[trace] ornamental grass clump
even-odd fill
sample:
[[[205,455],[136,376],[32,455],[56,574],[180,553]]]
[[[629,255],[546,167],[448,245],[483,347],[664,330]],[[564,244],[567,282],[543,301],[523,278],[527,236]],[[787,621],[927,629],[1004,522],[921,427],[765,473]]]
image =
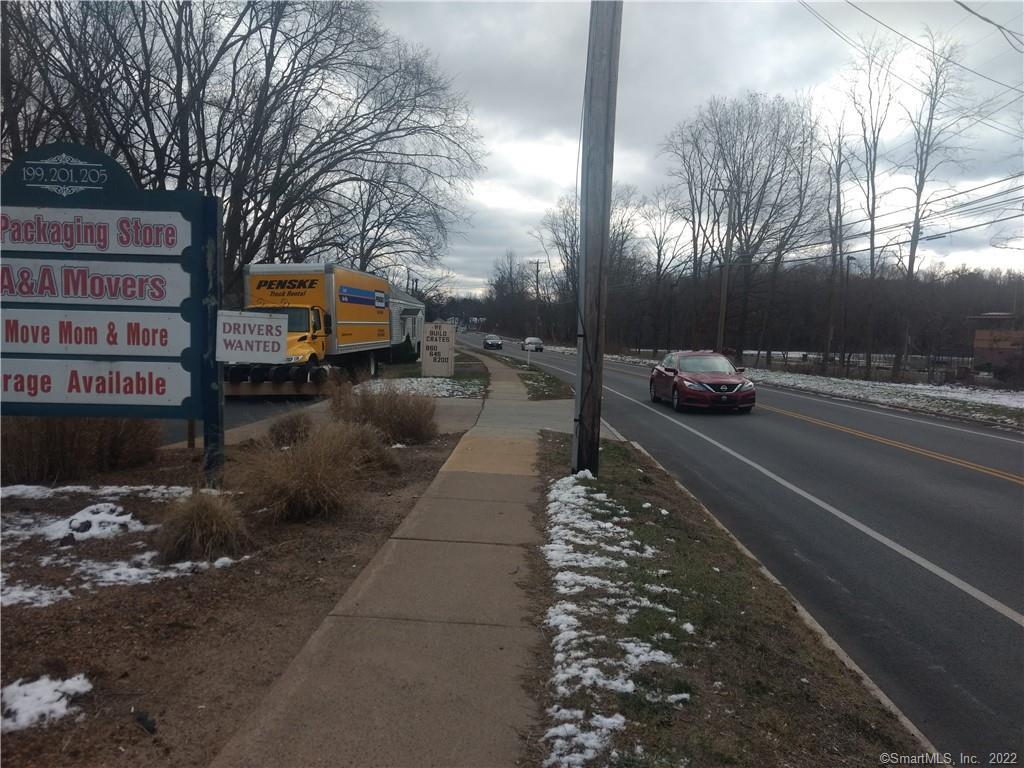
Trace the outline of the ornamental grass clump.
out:
[[[313,427],[313,420],[305,410],[297,410],[286,414],[273,421],[268,430],[268,436],[272,445],[279,449],[293,446],[307,439]]]
[[[374,381],[356,387],[339,388],[332,394],[331,411],[335,418],[350,422],[371,424],[379,429],[389,443],[414,444],[427,443],[437,435],[437,426],[434,419],[436,410],[434,399],[426,396],[401,392],[388,382]]]
[[[376,475],[383,471],[396,471],[397,463],[387,448],[379,431],[371,425],[364,423],[331,422],[314,429],[307,439],[295,445],[287,452],[276,451],[268,444],[263,452],[253,457],[249,464],[248,488],[258,504],[267,510],[275,521],[302,521],[324,516],[352,513],[358,506],[361,494]]]
[[[224,556],[234,557],[241,554],[249,547],[251,540],[242,514],[226,496],[195,492],[191,495],[176,503],[174,510],[161,527],[157,540],[157,548],[164,563],[199,560],[211,561]]]

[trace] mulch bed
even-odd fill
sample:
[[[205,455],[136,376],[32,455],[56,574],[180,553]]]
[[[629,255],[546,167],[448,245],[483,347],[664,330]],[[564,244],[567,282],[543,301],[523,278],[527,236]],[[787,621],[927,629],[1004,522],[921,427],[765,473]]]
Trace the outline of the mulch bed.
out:
[[[428,445],[398,450],[402,472],[380,477],[364,496],[358,514],[302,523],[272,523],[246,504],[244,493],[234,497],[246,515],[254,541],[251,558],[226,567],[148,584],[75,590],[72,598],[43,608],[17,605],[4,608],[0,638],[3,685],[46,675],[63,678],[85,672],[94,689],[74,702],[80,711],[55,723],[4,734],[0,756],[5,766],[206,766],[260,700],[365,565],[415,504],[459,439],[459,435],[443,435]],[[32,538],[4,547],[4,574],[17,583],[58,585],[67,572],[39,565],[39,557],[67,552],[94,560],[124,560],[154,547],[156,530],[76,543],[68,550],[58,550],[58,542]],[[198,465],[187,451],[162,451],[157,465],[93,479],[92,485],[149,484],[190,485],[198,475]],[[3,516],[22,513],[65,517],[101,499],[86,493],[41,500],[9,499],[3,503]],[[160,523],[174,504],[127,496],[114,500],[145,524]],[[225,488],[241,491],[247,452],[266,449],[251,446],[229,449]]]

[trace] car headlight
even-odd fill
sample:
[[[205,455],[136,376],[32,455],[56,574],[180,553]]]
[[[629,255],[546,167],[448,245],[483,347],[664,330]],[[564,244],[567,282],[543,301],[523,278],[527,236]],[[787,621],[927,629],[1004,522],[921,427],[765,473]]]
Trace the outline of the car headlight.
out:
[[[753,390],[755,386],[753,382],[747,380],[740,386],[740,391],[746,391]]]
[[[700,384],[686,380],[683,381],[686,388],[694,390],[705,390],[704,386]]]

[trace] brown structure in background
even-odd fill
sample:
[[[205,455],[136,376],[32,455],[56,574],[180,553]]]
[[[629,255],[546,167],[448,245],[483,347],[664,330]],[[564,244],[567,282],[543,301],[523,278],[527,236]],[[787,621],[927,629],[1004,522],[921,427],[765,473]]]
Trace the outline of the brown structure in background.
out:
[[[975,370],[991,371],[995,378],[1009,382],[1018,382],[1024,378],[1024,315],[1014,312],[991,312],[967,318],[974,325],[973,350],[973,366]]]

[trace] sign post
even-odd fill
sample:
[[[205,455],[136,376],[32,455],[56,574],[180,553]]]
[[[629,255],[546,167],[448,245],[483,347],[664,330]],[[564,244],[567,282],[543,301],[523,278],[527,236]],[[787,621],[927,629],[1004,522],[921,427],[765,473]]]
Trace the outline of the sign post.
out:
[[[454,350],[455,334],[454,326],[450,323],[433,323],[425,326],[422,359],[422,376],[427,377],[454,377],[454,362],[455,354]]]
[[[220,201],[192,191],[140,191],[122,167],[110,157],[84,146],[57,144],[35,149],[13,160],[0,179],[3,206],[0,212],[0,295],[3,312],[3,366],[0,411],[6,415],[203,419],[208,479],[213,482],[223,462],[223,387],[213,345],[221,288]]]

